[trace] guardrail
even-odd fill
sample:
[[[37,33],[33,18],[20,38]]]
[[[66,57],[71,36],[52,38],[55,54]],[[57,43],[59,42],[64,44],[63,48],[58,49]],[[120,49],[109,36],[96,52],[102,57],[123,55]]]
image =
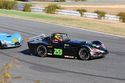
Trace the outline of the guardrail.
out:
[[[80,16],[80,13],[78,11],[72,10],[59,10],[55,13],[58,14],[63,15],[76,16]],[[120,17],[115,15],[106,14],[104,18],[102,19],[109,21],[120,21]],[[97,13],[85,12],[84,13],[82,17],[89,18],[98,19],[98,14]],[[38,6],[34,7],[31,7],[31,11],[34,12],[44,12],[44,9],[46,8],[42,8]],[[24,7],[23,5],[18,5],[17,9],[22,11]]]
[[[98,14],[96,13],[84,12],[83,17],[90,18],[98,19],[96,18],[98,18]]]
[[[38,7],[30,7],[32,12],[44,12],[44,8]]]
[[[119,16],[106,14],[104,18],[105,20],[114,21],[120,21],[120,17]]]
[[[55,13],[58,14],[65,15],[76,16],[80,16],[80,13],[78,11],[68,10],[59,10]]]
[[[78,11],[70,10],[59,10],[55,13],[58,14],[65,15],[76,16],[80,16],[80,13]],[[104,20],[115,21],[120,21],[120,17],[119,16],[106,14],[104,18],[103,17]],[[85,12],[84,13],[82,17],[84,17],[89,18],[98,19],[98,14],[97,13]]]

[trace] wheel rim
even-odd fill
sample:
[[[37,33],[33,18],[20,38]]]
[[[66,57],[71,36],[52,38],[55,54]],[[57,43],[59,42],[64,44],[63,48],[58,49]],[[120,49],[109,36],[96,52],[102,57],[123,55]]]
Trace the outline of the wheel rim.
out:
[[[89,55],[87,51],[88,50],[82,49],[79,51],[79,55],[80,59],[84,60],[88,60],[89,59]]]
[[[45,46],[39,45],[41,46],[38,46],[37,50],[38,56],[44,57],[45,56],[46,56],[47,51]]]
[[[15,43],[16,46],[20,46],[20,43],[18,42]]]

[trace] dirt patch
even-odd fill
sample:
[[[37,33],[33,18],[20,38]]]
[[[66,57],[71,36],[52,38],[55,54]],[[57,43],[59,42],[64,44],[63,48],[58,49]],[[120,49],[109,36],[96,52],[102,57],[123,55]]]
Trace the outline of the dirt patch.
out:
[[[120,12],[125,12],[124,9],[125,11],[125,5],[78,5],[80,6],[76,5],[71,5],[73,6],[69,5],[71,6],[62,5],[62,6],[64,9],[73,10],[81,9],[81,8],[85,9],[89,12],[93,12],[97,10],[104,11],[109,14],[118,14]]]

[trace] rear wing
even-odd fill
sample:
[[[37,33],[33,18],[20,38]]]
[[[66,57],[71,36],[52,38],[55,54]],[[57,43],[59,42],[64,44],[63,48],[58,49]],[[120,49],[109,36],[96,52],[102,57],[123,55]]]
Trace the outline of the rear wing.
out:
[[[29,38],[28,40],[38,39],[39,40],[43,39],[45,36],[46,38],[45,34],[40,34],[40,35]]]

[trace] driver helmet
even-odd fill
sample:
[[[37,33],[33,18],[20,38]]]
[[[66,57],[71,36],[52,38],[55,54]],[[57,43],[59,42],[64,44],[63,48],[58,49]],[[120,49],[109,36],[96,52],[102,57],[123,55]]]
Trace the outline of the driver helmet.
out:
[[[59,42],[63,40],[62,39],[61,35],[57,33],[57,34],[54,35],[54,40],[55,42]]]

